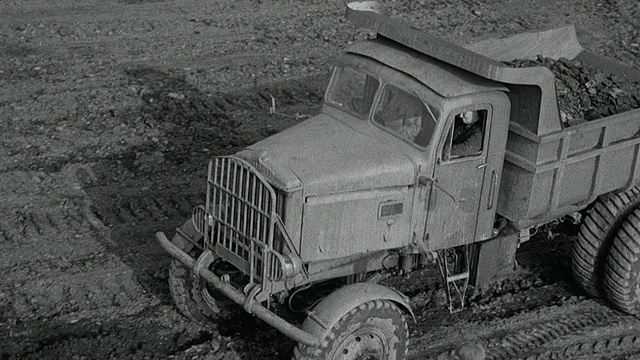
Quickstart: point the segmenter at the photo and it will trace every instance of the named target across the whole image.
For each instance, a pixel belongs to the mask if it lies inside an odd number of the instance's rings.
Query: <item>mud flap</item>
[[[513,232],[482,242],[474,244],[474,248],[471,258],[471,273],[470,284],[476,287],[482,286],[509,274],[515,269],[515,255],[518,245],[518,232]]]

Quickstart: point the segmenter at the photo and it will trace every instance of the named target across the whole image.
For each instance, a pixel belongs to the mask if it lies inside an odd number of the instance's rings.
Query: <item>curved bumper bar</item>
[[[253,314],[269,325],[277,329],[288,337],[294,340],[310,346],[317,347],[321,345],[321,339],[308,332],[301,329],[286,321],[263,306],[259,303],[246,300],[249,298],[232,286],[224,282],[217,276],[207,269],[202,268],[196,269],[196,260],[169,241],[164,232],[156,232],[156,238],[159,243],[171,256],[179,261],[189,268],[194,270],[197,274],[223,294],[241,306],[250,306],[246,310]]]

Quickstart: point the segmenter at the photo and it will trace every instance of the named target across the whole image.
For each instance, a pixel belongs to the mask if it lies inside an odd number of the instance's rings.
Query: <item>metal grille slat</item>
[[[260,213],[259,215],[258,213],[258,221],[257,226],[258,224],[258,229],[257,233],[259,238],[264,238],[263,233],[263,218]],[[260,186],[257,190],[258,194],[257,205],[258,203],[258,208],[262,208],[263,206],[263,190],[265,190],[261,187]]]
[[[208,191],[208,193],[212,192],[211,200],[211,204],[216,204],[219,200],[219,190],[214,188],[210,191]],[[216,244],[220,242],[220,231],[212,231],[212,243]],[[213,206],[210,210],[212,215],[215,219],[219,219],[220,217],[219,211],[219,207],[217,207]]]
[[[255,227],[255,223],[256,219],[255,216],[255,212],[251,212],[250,226],[250,230],[248,233],[250,237],[255,237],[255,232],[254,234]],[[255,178],[251,178],[252,186],[249,201],[251,204],[255,199],[256,187],[256,183]]]

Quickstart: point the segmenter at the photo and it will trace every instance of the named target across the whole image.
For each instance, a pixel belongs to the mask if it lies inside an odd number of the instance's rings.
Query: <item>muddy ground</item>
[[[186,321],[172,305],[167,284],[168,257],[156,245],[153,235],[156,230],[169,231],[188,217],[192,206],[203,201],[206,160],[211,155],[232,153],[246,145],[295,124],[318,111],[332,55],[351,42],[366,38],[368,34],[343,20],[344,1],[324,0],[183,1],[141,0],[5,0],[0,2],[0,283],[0,359],[196,359],[289,359],[293,342],[241,312],[225,320],[215,329],[200,328]],[[419,322],[412,327],[410,359],[457,358],[455,348],[468,341],[484,346],[490,359],[607,359],[640,358],[640,320],[610,309],[603,301],[586,297],[572,281],[569,264],[572,233],[543,232],[522,247],[518,257],[519,268],[513,276],[486,288],[473,290],[468,310],[449,316],[431,271],[393,280],[412,300]],[[390,14],[436,35],[462,43],[483,38],[574,23],[584,47],[640,69],[640,4],[635,0],[400,0],[384,2]],[[278,115],[268,115],[271,94],[276,99]]]

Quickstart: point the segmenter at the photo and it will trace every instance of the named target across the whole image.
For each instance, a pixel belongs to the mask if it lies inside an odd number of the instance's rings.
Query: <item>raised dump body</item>
[[[425,34],[400,22],[392,20],[376,11],[374,2],[361,2],[348,7],[346,17],[365,27],[372,29],[381,37],[387,38],[443,62],[505,85],[511,104],[510,121],[504,168],[498,198],[498,214],[512,221],[516,227],[522,228],[543,223],[584,208],[599,195],[629,187],[639,182],[638,163],[640,120],[640,109],[630,111],[563,129],[556,95],[555,78],[552,72],[545,67],[513,68],[501,62],[519,59],[533,59],[539,56],[556,59],[563,58],[581,60],[585,65],[634,81],[640,81],[640,72],[584,50],[578,42],[575,30],[572,26],[535,33],[523,34],[503,39],[492,39],[463,47]]]

